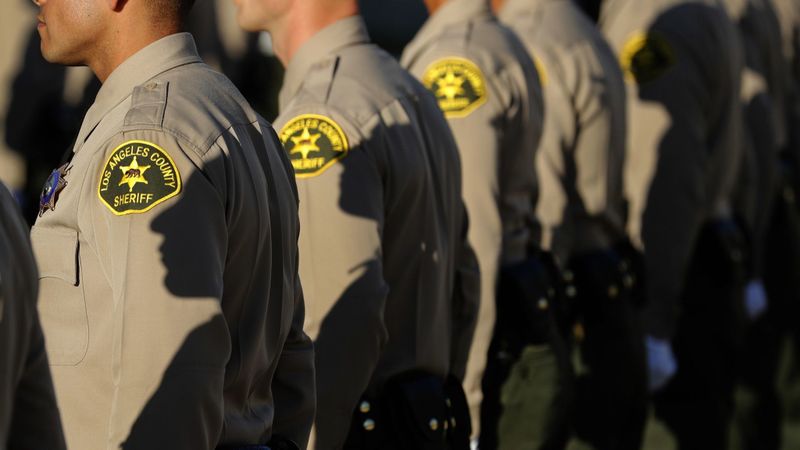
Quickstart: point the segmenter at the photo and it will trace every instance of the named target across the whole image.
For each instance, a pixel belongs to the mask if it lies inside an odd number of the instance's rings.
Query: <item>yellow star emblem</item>
[[[139,166],[136,155],[129,166],[120,166],[120,170],[124,173],[118,185],[128,184],[129,188],[129,192],[132,192],[134,186],[138,183],[148,184],[147,180],[143,176],[146,170],[150,168],[150,166]]]
[[[310,134],[308,127],[305,127],[301,135],[297,137],[291,137],[294,146],[290,152],[290,154],[300,153],[303,159],[307,159],[310,152],[319,152],[320,148],[316,145],[316,141],[321,137],[321,134]]]
[[[448,70],[445,76],[439,80],[437,84],[438,88],[436,92],[437,97],[445,97],[449,100],[453,100],[456,96],[465,94],[463,87],[465,81],[464,77],[458,76],[455,75],[452,70]]]

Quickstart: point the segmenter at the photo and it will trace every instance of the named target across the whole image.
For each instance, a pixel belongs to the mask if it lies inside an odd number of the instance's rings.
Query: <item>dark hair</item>
[[[196,0],[151,0],[151,6],[156,17],[168,19],[171,18],[177,18],[182,23],[186,20]]]
[[[183,21],[187,18],[196,0],[174,0],[178,5],[178,11],[180,19]]]

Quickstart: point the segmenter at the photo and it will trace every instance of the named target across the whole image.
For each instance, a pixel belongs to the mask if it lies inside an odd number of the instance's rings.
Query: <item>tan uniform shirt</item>
[[[523,41],[536,64],[543,89],[545,102],[544,130],[536,160],[539,184],[537,215],[542,228],[542,243],[544,248],[552,250],[566,264],[568,256],[610,247],[625,238],[625,225],[622,175],[625,152],[625,87],[616,57],[596,27],[571,0],[508,0],[498,17],[513,29]]]
[[[473,427],[477,433],[478,410],[482,397],[480,386],[495,320],[495,290],[499,266],[524,260],[529,242],[538,240],[538,230],[531,226],[535,222],[533,211],[536,194],[535,154],[541,134],[543,109],[541,91],[535,68],[524,47],[517,37],[494,18],[486,0],[450,0],[432,15],[404,51],[401,62],[435,94],[456,138],[462,161],[464,199],[470,219],[469,240],[477,255],[481,273],[481,306],[464,384],[472,409]]]
[[[0,449],[64,449],[65,445],[45,350],[44,341],[36,309],[36,298],[38,287],[38,272],[28,237],[28,230],[18,211],[16,204],[4,186],[0,183]]]
[[[628,89],[628,155],[625,172],[625,188],[629,206],[629,234],[634,243],[644,248],[646,286],[648,301],[644,319],[647,332],[658,337],[667,337],[672,334],[677,313],[677,303],[683,289],[686,272],[701,225],[716,216],[728,216],[730,199],[740,155],[740,107],[739,102],[741,59],[735,30],[722,9],[712,0],[609,0],[603,4],[599,24],[619,58]]]
[[[307,301],[306,331],[315,339],[318,401],[316,448],[341,448],[358,400],[365,391],[374,395],[388,377],[412,369],[422,369],[445,378],[451,371],[463,373],[478,304],[477,264],[466,245],[466,220],[461,200],[461,177],[457,147],[434,98],[388,54],[371,44],[361,17],[350,17],[328,26],[305,43],[289,63],[281,93],[281,114],[275,123],[296,171],[300,196],[300,270]],[[454,300],[454,282],[458,291]]]
[[[73,449],[212,449],[219,445],[264,443],[276,432],[304,444],[313,419],[313,349],[302,329],[303,303],[297,270],[297,197],[290,166],[270,125],[255,113],[228,80],[201,63],[190,34],[180,33],[156,41],[123,62],[106,81],[85,118],[65,178],[66,186],[53,197],[54,210],[45,210],[30,233],[40,269],[39,308],[68,445]]]

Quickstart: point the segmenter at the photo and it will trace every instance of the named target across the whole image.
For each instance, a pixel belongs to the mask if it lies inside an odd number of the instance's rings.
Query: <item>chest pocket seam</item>
[[[32,243],[39,265],[40,294],[38,306],[46,343],[50,364],[56,366],[78,365],[85,357],[88,350],[89,338],[88,316],[85,298],[84,287],[80,281],[80,244],[77,230],[65,230],[42,229],[34,226],[31,232]]]

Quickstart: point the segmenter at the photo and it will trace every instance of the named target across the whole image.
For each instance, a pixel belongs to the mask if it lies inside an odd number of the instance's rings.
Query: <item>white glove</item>
[[[745,286],[745,308],[748,316],[751,320],[755,320],[764,313],[768,305],[768,301],[766,292],[763,283],[760,279],[753,279]]]
[[[675,374],[677,370],[677,364],[669,341],[650,336],[646,336],[646,345],[649,380],[649,389],[651,393],[663,388],[667,383]]]

